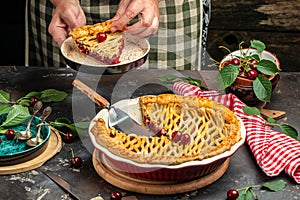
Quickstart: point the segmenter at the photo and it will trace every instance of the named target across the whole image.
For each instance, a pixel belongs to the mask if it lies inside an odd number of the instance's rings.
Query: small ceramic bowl
[[[50,132],[50,127],[47,125],[43,125],[41,129],[41,138],[45,140],[36,146],[32,147],[27,145],[26,142],[28,140],[19,140],[15,139],[11,140],[6,139],[6,138],[5,134],[1,134],[0,137],[1,141],[0,146],[0,166],[12,165],[28,161],[28,160],[32,159],[42,153],[47,147],[50,136],[51,130]],[[37,117],[34,117],[31,124],[31,128],[30,129],[33,134],[32,138],[33,137],[35,137],[37,132],[37,125],[41,122],[41,118]],[[16,133],[19,131],[25,130],[28,123],[24,123],[19,125],[11,127],[6,127],[7,129],[9,128],[14,129]],[[0,123],[2,123],[6,118],[6,114],[5,116],[4,114],[0,116]]]
[[[238,76],[233,84],[225,89],[226,93],[232,93],[235,95],[242,101],[249,106],[254,106],[259,104],[262,103],[256,96],[253,90],[253,80],[248,79],[240,76]],[[243,49],[244,52],[248,51],[247,55],[249,55],[256,54],[261,55],[261,59],[264,59],[269,60],[275,63],[278,69],[280,70],[280,62],[278,58],[272,53],[266,50],[265,50],[260,54],[258,53],[256,49]],[[230,60],[234,57],[237,56],[241,56],[241,50],[237,50],[226,56],[221,60],[219,68],[220,70],[222,67],[224,62]],[[268,77],[272,85],[272,91],[274,90],[276,86],[280,79],[280,74],[278,73],[276,74]]]
[[[99,152],[96,154],[98,162],[103,162],[103,154],[106,161],[109,165],[112,168],[127,175],[137,178],[145,180],[161,182],[181,182],[194,180],[209,174],[217,169],[229,158],[245,143],[246,134],[245,128],[241,120],[241,140],[233,146],[230,150],[216,156],[198,161],[198,160],[186,162],[180,164],[174,165],[152,164],[146,164],[138,163],[129,159],[122,157],[116,155],[110,152],[110,150],[100,145],[97,141],[91,130],[95,122],[99,117],[103,118],[107,123],[108,119],[108,113],[107,109],[103,109],[96,115],[90,124],[89,128],[89,132],[90,138],[95,148]],[[122,100],[114,104],[115,107],[118,107],[128,113],[132,118],[141,123],[142,118],[138,102],[138,98],[133,99]]]
[[[66,64],[70,67],[78,71],[91,74],[101,74],[104,72],[107,74],[115,74],[122,73],[126,72],[131,69],[137,68],[144,64],[147,59],[148,54],[150,50],[150,45],[147,39],[143,38],[136,37],[129,34],[125,34],[125,48],[124,48],[120,58],[120,63],[112,65],[107,65],[103,64],[91,57],[86,55],[81,54],[77,49],[71,37],[67,38],[64,42],[61,47],[61,52],[64,57]]]

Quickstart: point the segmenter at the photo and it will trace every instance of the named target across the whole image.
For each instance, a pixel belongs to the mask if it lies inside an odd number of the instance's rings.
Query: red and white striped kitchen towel
[[[245,114],[242,110],[242,108],[245,104],[234,95],[230,94],[223,95],[217,91],[202,91],[199,87],[182,82],[176,82],[173,86],[173,90],[175,94],[187,96],[193,96],[204,97],[223,104],[235,113],[243,121],[246,131],[246,141],[250,148],[258,164],[267,176],[276,176],[283,170],[298,183],[300,183],[300,142],[280,132],[272,130],[270,126],[266,125],[266,121],[262,117]]]

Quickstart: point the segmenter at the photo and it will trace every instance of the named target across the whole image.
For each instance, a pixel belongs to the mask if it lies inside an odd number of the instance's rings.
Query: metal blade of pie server
[[[110,118],[115,116],[114,121],[116,123],[114,123],[110,125],[114,127],[118,130],[128,134],[133,133],[137,135],[152,136],[156,134],[156,133],[150,130],[145,126],[139,124],[127,114],[127,113],[120,109],[112,106],[111,108],[112,110],[113,108],[116,113],[116,115],[111,115],[110,113]]]

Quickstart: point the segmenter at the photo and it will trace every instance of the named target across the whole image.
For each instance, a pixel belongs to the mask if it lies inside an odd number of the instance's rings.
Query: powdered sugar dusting
[[[129,41],[128,41],[125,43],[125,47],[120,57],[120,61],[121,63],[126,62],[126,63],[137,59],[138,58],[142,57],[144,54],[144,50],[135,44]]]

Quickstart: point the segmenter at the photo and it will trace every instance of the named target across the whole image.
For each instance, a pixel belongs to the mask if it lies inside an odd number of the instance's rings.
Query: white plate
[[[102,109],[94,118],[90,124],[89,129],[89,134],[92,142],[95,148],[98,149],[108,156],[116,160],[120,161],[137,166],[145,168],[163,168],[161,167],[172,169],[180,168],[188,166],[202,165],[206,165],[220,159],[224,158],[229,157],[235,153],[238,149],[240,147],[244,144],[246,136],[246,131],[243,123],[240,118],[241,130],[241,140],[233,146],[230,150],[216,156],[198,161],[191,161],[176,165],[149,164],[144,164],[138,163],[122,157],[120,157],[112,153],[107,149],[99,144],[96,140],[95,136],[92,134],[91,129],[94,125],[96,120],[99,118],[103,118],[107,126],[108,118],[108,109]],[[138,101],[139,97],[134,99],[130,99],[122,100],[114,104],[114,106],[119,108],[126,112],[134,119],[138,122],[142,123],[142,118],[140,108]]]
[[[147,39],[143,38],[136,37],[125,33],[125,46],[122,53],[120,57],[120,63],[112,65],[110,65],[104,64],[100,62],[89,56],[81,54],[78,50],[73,41],[72,37],[67,38],[63,43],[61,47],[61,51],[64,57],[73,62],[77,64],[85,65],[86,66],[101,67],[105,67],[112,66],[110,67],[125,65],[139,60],[143,58],[148,54],[150,49],[150,45]]]

